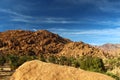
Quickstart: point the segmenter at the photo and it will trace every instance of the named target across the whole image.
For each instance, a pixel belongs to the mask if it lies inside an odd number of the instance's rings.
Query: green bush
[[[75,58],[71,57],[67,57],[63,56],[56,57],[52,55],[53,56],[46,57],[49,59],[47,61],[52,63],[56,63],[62,65],[72,66],[78,68],[80,67],[82,69],[91,71],[100,72],[105,72],[106,71],[103,63],[102,59],[98,58],[99,57],[94,57],[86,56]],[[46,58],[42,57],[44,61],[44,59]]]
[[[17,61],[18,65],[18,66],[22,65],[24,62],[29,61],[34,59],[34,57],[30,56],[25,56],[27,55],[23,56],[20,56],[18,62]]]
[[[2,55],[0,55],[0,65],[3,66],[6,62],[6,60],[4,56]]]
[[[58,61],[56,56],[51,55],[51,56],[48,57],[48,62],[55,63],[59,62]]]
[[[42,54],[38,56],[30,56],[32,55],[28,56],[30,55],[19,56],[11,54],[9,55],[7,55],[6,59],[2,56],[0,56],[0,65],[3,65],[7,59],[7,63],[8,61],[12,69],[15,69],[25,62],[30,60],[37,59],[37,58],[42,61],[45,62],[49,62],[62,65],[72,66],[78,68],[80,68],[86,70],[98,72],[104,72],[106,71],[103,63],[102,59],[98,58],[99,57],[95,57],[85,56],[76,58],[72,57],[68,57],[62,56],[57,57],[53,55],[49,55],[45,57],[46,56]]]
[[[59,64],[62,65],[66,65],[67,63],[67,57],[63,56],[60,56],[59,59]]]
[[[40,54],[38,59],[41,61],[46,62],[46,59],[43,54]]]
[[[19,62],[19,57],[16,55],[10,55],[8,56],[9,60],[9,63],[12,70],[16,69],[19,65],[18,60]]]
[[[80,64],[78,60],[74,60],[73,65],[73,67],[78,68],[80,67]]]
[[[35,59],[37,58],[34,56],[27,56],[29,55],[20,56],[12,54],[8,54],[10,55],[6,55],[6,59],[8,63],[9,63],[12,70],[13,70],[17,68],[25,62],[28,61]]]
[[[116,80],[120,80],[120,77],[117,76],[111,73],[107,73],[105,74],[112,77]]]
[[[68,57],[67,60],[67,64],[65,65],[70,66],[76,67],[75,66],[75,64],[74,66],[76,59],[73,57]]]
[[[103,63],[102,59],[101,59],[97,57],[83,56],[82,58],[81,56],[80,63],[80,68],[85,69],[83,70],[88,70],[98,72],[105,72],[106,71]]]

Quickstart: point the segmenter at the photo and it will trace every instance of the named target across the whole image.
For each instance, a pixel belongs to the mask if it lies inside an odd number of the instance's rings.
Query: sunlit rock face
[[[22,65],[17,69],[16,70],[14,74],[12,75],[10,80],[115,80],[113,79],[112,78],[102,74],[93,72],[86,71],[79,69],[71,67],[63,66],[58,65],[50,63],[46,63],[36,60],[31,61],[27,62]]]

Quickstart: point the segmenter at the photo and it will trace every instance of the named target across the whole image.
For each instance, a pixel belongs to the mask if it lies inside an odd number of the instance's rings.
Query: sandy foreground
[[[37,60],[32,60],[34,61],[30,61],[25,63],[18,68],[12,76],[10,80],[114,80],[114,79],[106,75],[98,73],[86,71],[79,69],[71,67],[65,66],[56,65],[56,64],[42,62]]]

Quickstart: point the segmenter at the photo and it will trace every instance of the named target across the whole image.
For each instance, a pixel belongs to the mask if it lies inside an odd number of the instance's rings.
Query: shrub
[[[46,60],[43,54],[40,54],[39,56],[39,60],[45,62],[46,62]]]
[[[16,55],[10,55],[8,56],[9,60],[10,66],[12,70],[16,69],[19,65],[18,60],[19,62],[19,57]]]
[[[75,67],[74,63],[76,59],[73,57],[68,57],[67,60],[67,64],[65,65],[70,66],[71,66]]]
[[[117,76],[111,73],[107,73],[105,74],[112,77],[116,80],[120,80],[120,77]]]
[[[81,58],[80,63],[80,68],[87,70],[98,72],[105,72],[106,71],[103,63],[102,59],[98,58],[99,57],[94,57],[86,56],[85,58],[85,56]]]
[[[48,62],[54,63],[58,63],[56,62],[58,61],[56,56],[51,55],[51,56],[48,57]]]
[[[28,61],[35,59],[30,56],[23,55],[25,56],[20,56],[18,62],[17,61],[19,67],[21,65],[25,62]]]
[[[5,64],[6,60],[4,56],[2,55],[0,55],[0,65],[3,66]]]
[[[60,56],[59,59],[59,64],[62,65],[66,65],[67,63],[66,64],[67,58],[64,56]]]

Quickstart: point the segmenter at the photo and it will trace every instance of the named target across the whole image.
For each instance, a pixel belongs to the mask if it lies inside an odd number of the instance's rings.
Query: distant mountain
[[[2,32],[0,34],[0,52],[4,54],[12,54],[27,55],[31,55],[48,54],[53,54],[69,56],[82,56],[82,55],[86,56],[90,56],[105,57],[110,57],[109,54],[104,53],[102,50],[100,50],[97,48],[83,42],[74,42],[68,39],[64,38],[63,38],[57,34],[52,33],[46,30],[41,30],[34,32],[30,31],[18,30],[8,30],[10,31]]]
[[[105,44],[97,47],[100,49],[107,53],[108,53],[113,56],[115,56],[115,57],[120,55],[120,44],[114,44],[109,43]]]

